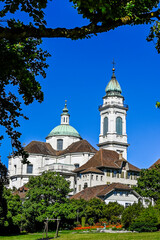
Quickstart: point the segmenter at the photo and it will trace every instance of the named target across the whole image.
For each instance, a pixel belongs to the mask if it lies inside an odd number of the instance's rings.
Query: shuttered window
[[[60,151],[58,150],[63,150],[63,139],[58,139],[57,142],[57,150]]]
[[[103,135],[107,135],[108,129],[108,118],[106,117],[104,118],[103,129]]]
[[[116,120],[116,131],[118,135],[122,135],[122,118],[121,117],[117,117]]]

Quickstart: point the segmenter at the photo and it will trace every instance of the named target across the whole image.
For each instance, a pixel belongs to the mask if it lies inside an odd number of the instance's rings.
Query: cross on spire
[[[67,108],[67,100],[65,100],[65,108]]]
[[[112,62],[113,66],[113,69],[112,67],[113,73],[115,71],[115,67],[116,63],[115,64],[114,57]]]

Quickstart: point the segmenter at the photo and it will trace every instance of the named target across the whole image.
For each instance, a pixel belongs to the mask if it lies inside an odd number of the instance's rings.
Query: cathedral
[[[76,129],[70,125],[70,116],[66,102],[61,114],[60,125],[56,126],[48,135],[45,142],[35,141],[31,141],[25,148],[29,155],[29,164],[22,164],[20,156],[16,157],[10,156],[8,166],[10,180],[9,187],[11,188],[16,187],[17,189],[26,184],[31,176],[37,176],[46,171],[54,171],[65,177],[70,183],[72,191],[71,196],[89,187],[94,187],[107,184],[108,186],[112,184],[118,184],[125,185],[129,187],[135,186],[140,172],[140,169],[128,162],[127,157],[127,149],[129,145],[127,141],[126,124],[126,118],[128,107],[124,102],[124,99],[120,85],[115,76],[115,70],[113,67],[112,71],[113,71],[111,79],[107,85],[105,91],[105,95],[103,98],[103,104],[99,106],[100,118],[100,128],[99,143],[97,144],[99,150],[95,149],[87,140],[83,139]]]

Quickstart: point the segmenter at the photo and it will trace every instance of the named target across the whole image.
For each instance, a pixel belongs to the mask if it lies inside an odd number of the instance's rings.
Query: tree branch
[[[0,25],[0,39],[16,39],[32,37],[39,38],[65,38],[76,39],[88,37],[93,34],[95,34],[110,31],[108,30],[114,29],[120,26],[126,25],[137,24],[147,23],[151,20],[155,18],[159,19],[160,15],[160,9],[156,10],[158,11],[142,14],[138,16],[130,17],[129,16],[123,17],[117,20],[115,20],[109,19],[106,23],[101,25],[97,25],[93,23],[90,24],[82,27],[77,27],[72,29],[60,28],[54,28],[56,29],[42,27],[38,28],[31,26],[24,25],[21,27],[11,27],[13,28],[5,27],[1,27]]]

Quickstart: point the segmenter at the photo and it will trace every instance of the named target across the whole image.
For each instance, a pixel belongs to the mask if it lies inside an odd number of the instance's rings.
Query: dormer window
[[[58,151],[63,150],[63,139],[58,139],[57,142],[57,149]]]

